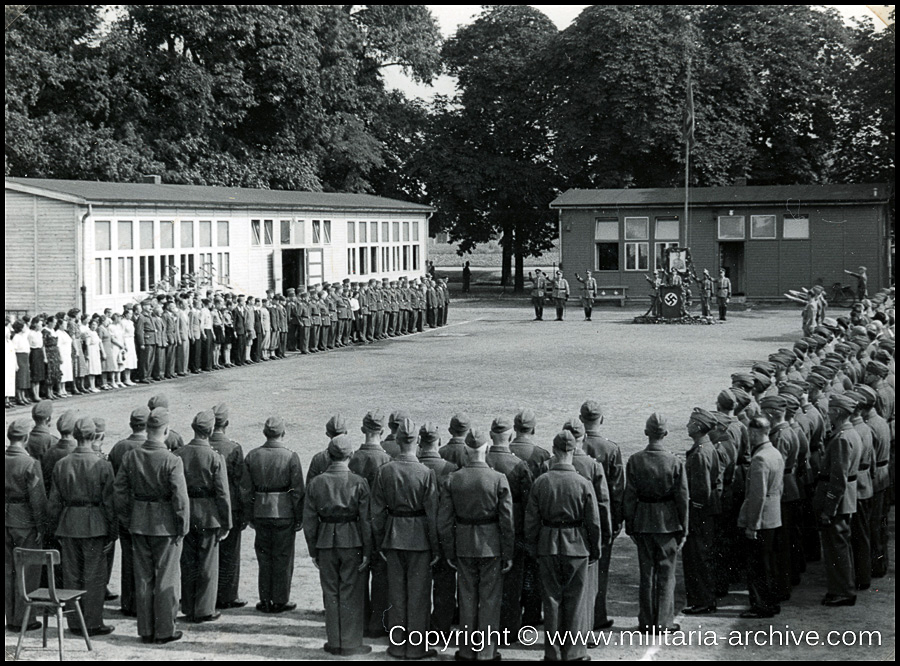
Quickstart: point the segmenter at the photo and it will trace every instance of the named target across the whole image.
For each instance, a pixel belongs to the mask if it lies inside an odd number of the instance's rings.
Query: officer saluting
[[[583,280],[576,272],[575,277],[581,284],[581,301],[585,316],[585,321],[591,321],[592,310],[595,299],[597,295],[597,284],[590,270],[588,270]]]
[[[535,314],[535,321],[542,321],[544,301],[547,281],[543,273],[540,269],[535,269],[534,274],[529,273],[529,278],[532,282],[531,295],[531,299]]]
[[[570,295],[570,288],[568,282],[563,276],[563,272],[559,269],[556,273],[556,279],[553,281],[552,294],[556,307],[557,321],[563,321],[567,301]]]

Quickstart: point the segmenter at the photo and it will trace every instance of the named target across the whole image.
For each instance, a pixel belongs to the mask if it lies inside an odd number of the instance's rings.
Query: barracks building
[[[549,205],[559,213],[560,261],[569,275],[592,269],[600,292],[606,287],[624,290],[628,298],[647,299],[650,289],[644,276],[663,266],[667,247],[688,247],[699,277],[705,267],[715,279],[721,266],[731,280],[734,294],[749,299],[779,299],[786,291],[823,283],[827,292],[835,281],[855,287],[855,279],[843,273],[845,269],[856,272],[860,266],[867,266],[870,291],[890,284],[892,254],[887,185],[883,184],[847,185],[745,186],[697,188],[690,189],[689,222],[684,220],[684,188],[568,190]]]
[[[5,261],[5,311],[57,311],[77,307],[91,313],[137,301],[164,281],[169,289],[179,288],[185,274],[200,278],[212,289],[261,296],[269,289],[281,294],[290,287],[353,279],[415,277],[424,273],[431,207],[363,194],[326,193],[162,184],[157,176],[147,176],[144,183],[118,183],[6,177]]]

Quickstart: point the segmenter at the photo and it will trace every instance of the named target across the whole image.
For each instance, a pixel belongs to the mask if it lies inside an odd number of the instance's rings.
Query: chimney
[[[149,174],[150,175],[146,174],[142,176],[141,182],[146,184],[150,184],[161,185],[161,176]]]

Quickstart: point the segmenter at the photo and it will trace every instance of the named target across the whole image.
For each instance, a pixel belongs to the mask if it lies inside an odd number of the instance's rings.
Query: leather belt
[[[890,461],[888,459],[887,461],[883,461],[875,463],[877,468],[888,466]]]
[[[321,516],[320,514],[319,518],[320,522],[324,523],[335,524],[340,524],[356,522],[360,519],[358,515],[350,516]]]
[[[101,505],[101,502],[83,501],[79,501],[68,501],[64,502],[64,506],[73,508],[92,507],[96,507]]]
[[[473,526],[493,524],[499,522],[499,517],[495,515],[489,517],[474,519],[470,519],[458,517],[456,519],[456,523],[460,525],[466,525]]]
[[[575,528],[584,526],[583,520],[565,521],[556,521],[542,520],[543,527],[556,528]]]
[[[215,498],[216,494],[215,489],[202,487],[188,487],[188,494],[189,498]]]
[[[870,468],[869,464],[864,466],[860,466],[858,469],[858,471],[868,471]]]
[[[426,513],[424,509],[412,510],[406,510],[398,509],[396,510],[388,509],[388,514],[393,517],[402,517],[404,518],[426,516]]]
[[[289,486],[282,486],[284,487],[272,488],[257,488],[255,492],[262,493],[276,493],[289,492],[293,489]]]
[[[134,501],[147,502],[152,502],[167,503],[171,501],[171,497],[166,497],[146,495],[140,495],[134,494]]]
[[[638,501],[642,503],[654,504],[657,503],[662,503],[674,500],[674,495],[670,494],[659,498],[651,498],[638,496]]]

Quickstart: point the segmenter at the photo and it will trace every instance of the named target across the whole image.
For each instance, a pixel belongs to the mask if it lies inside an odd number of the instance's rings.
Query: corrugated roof
[[[426,213],[434,210],[429,206],[365,194],[335,193],[207,186],[141,183],[121,183],[52,179],[18,178],[6,177],[6,182],[82,199],[84,203],[99,204],[120,204],[125,203],[152,204],[200,205],[216,207],[244,206],[249,207],[285,207],[334,210],[373,210]]]
[[[741,186],[690,188],[690,202],[691,206],[704,205],[726,205],[787,202],[826,203],[848,202],[855,203],[875,203],[888,201],[888,186],[883,183],[871,184],[821,185]],[[550,208],[669,205],[684,205],[684,188],[636,188],[632,189],[572,189],[563,193],[550,204]]]

